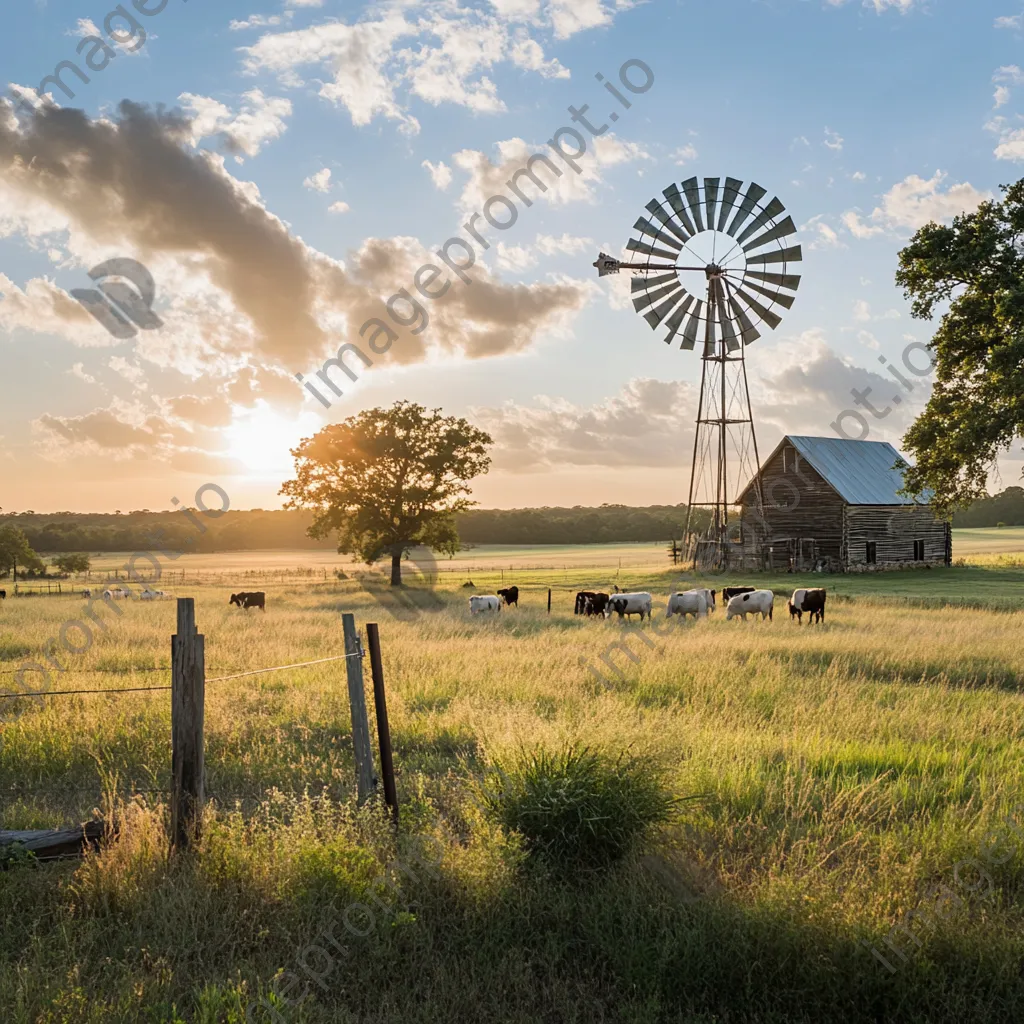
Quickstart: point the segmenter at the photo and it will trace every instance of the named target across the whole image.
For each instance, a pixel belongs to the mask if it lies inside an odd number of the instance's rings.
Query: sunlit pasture
[[[658,631],[624,633],[622,623],[573,617],[572,588],[610,584],[612,567],[596,575],[522,572],[522,607],[473,618],[457,582],[439,589],[442,610],[417,612],[418,589],[400,606],[386,590],[375,599],[357,579],[270,582],[266,614],[228,607],[229,585],[196,584],[170,590],[196,598],[198,627],[206,638],[207,678],[342,654],[341,612],[379,623],[403,818],[397,839],[374,811],[357,812],[344,662],[207,684],[206,709],[208,819],[203,849],[187,864],[166,860],[163,835],[170,770],[170,695],[163,690],[6,701],[0,752],[0,828],[49,827],[104,814],[122,825],[119,841],[86,863],[0,872],[0,907],[9,924],[0,943],[0,997],[14,1021],[236,1021],[324,925],[338,918],[415,835],[434,835],[445,847],[438,879],[401,877],[377,895],[394,907],[393,921],[364,938],[346,937],[356,955],[298,1005],[279,1008],[284,1021],[594,1020],[600,1005],[621,1021],[711,1020],[765,1020],[1003,1020],[1022,996],[1024,839],[992,873],[991,887],[957,889],[953,866],[980,853],[985,832],[1024,798],[1024,646],[1024,573],[965,569],[821,579],[832,593],[824,627],[792,624],[780,597],[772,622],[709,621],[664,627],[665,598],[681,577],[622,570],[621,585],[653,590]],[[473,793],[488,764],[522,748],[573,745],[640,755],[657,765],[674,796],[689,797],[649,850],[607,873],[568,884],[529,869],[515,840],[479,813]],[[55,691],[167,685],[175,603],[121,602],[80,656],[60,652]],[[0,681],[42,650],[66,620],[82,617],[83,601],[65,596],[9,599],[0,606]],[[872,957],[894,924],[938,883],[955,888],[961,904],[910,942],[894,976]],[[976,596],[979,607],[940,607],[942,592],[954,601]],[[934,608],[908,604],[908,593],[930,598]],[[476,584],[500,584],[493,568]]]

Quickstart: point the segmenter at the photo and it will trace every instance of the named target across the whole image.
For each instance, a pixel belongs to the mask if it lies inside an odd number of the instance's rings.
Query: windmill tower
[[[790,245],[797,229],[778,197],[763,204],[768,194],[760,185],[729,178],[693,178],[670,186],[645,206],[648,216],[641,216],[633,226],[637,235],[626,246],[636,259],[625,263],[602,252],[594,264],[600,277],[625,270],[635,274],[630,286],[635,308],[654,330],[666,328],[665,342],[692,351],[700,344],[702,359],[701,385],[690,477],[686,530],[687,558],[702,569],[727,569],[741,530],[755,528],[741,523],[732,503],[749,480],[755,480],[755,500],[763,519],[763,500],[759,476],[760,465],[745,362],[745,348],[759,337],[762,324],[774,329],[782,322],[778,310],[791,308],[801,278],[789,271],[802,260],[802,247]],[[758,537],[749,545],[761,551],[766,538]],[[707,517],[695,514],[695,509],[707,509]]]

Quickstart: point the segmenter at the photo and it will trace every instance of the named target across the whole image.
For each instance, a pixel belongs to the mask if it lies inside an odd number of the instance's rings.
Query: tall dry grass
[[[354,773],[343,663],[208,685],[206,714],[208,789],[214,795],[201,854],[182,863],[167,860],[164,839],[169,762],[169,699],[166,691],[6,702],[0,757],[0,828],[43,827],[81,820],[97,809],[121,822],[120,840],[82,864],[0,872],[0,1003],[16,1022],[219,1021],[273,1019],[257,1004],[302,948],[370,890],[393,911],[367,938],[348,938],[353,954],[301,1002],[275,1011],[285,1021],[633,1021],[1008,1020],[1020,998],[1022,849],[992,871],[993,883],[921,935],[893,977],[869,953],[934,884],[953,884],[953,865],[978,855],[985,832],[1024,796],[1022,613],[914,607],[857,599],[831,605],[825,627],[796,627],[779,603],[772,623],[711,621],[674,627],[648,646],[610,622],[576,620],[564,595],[549,619],[539,593],[499,617],[469,617],[462,591],[447,592],[445,610],[399,621],[350,583],[270,589],[267,615],[230,608],[220,588],[195,590],[209,677],[341,653],[341,610],[380,623],[404,828],[396,840],[378,814],[353,810]],[[471,795],[489,763],[574,745],[647,760],[677,798],[695,795],[646,849],[596,877],[568,881],[524,871],[522,844],[479,810]],[[68,657],[58,689],[154,685],[169,681],[169,650],[174,604],[126,604],[86,654]],[[38,598],[7,602],[0,610],[0,673],[39,651],[64,620],[81,615],[81,601]],[[439,838],[446,852],[436,877],[394,873],[414,835]],[[616,674],[601,659],[621,639],[637,660],[615,653]]]

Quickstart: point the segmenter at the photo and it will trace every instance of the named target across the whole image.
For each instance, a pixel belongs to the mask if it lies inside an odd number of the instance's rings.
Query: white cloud
[[[837,233],[824,219],[824,215],[816,215],[799,228],[801,232],[815,232],[815,237],[809,244],[809,249],[818,250],[830,248],[844,248]]]
[[[698,151],[692,144],[688,144],[682,147],[678,147],[669,154],[669,159],[673,160],[678,166],[684,166],[692,162],[698,158]]]
[[[349,24],[334,19],[297,30],[267,31],[252,45],[242,49],[244,69],[253,74],[269,70],[292,88],[303,84],[299,71],[310,66],[319,82],[319,96],[348,112],[355,126],[368,125],[376,116],[396,121],[404,132],[415,134],[420,122],[409,111],[414,98],[435,106],[445,103],[460,105],[479,113],[495,113],[507,109],[491,75],[503,63],[547,78],[566,79],[571,73],[556,59],[547,57],[535,34],[538,29],[562,39],[588,29],[609,24],[617,12],[631,5],[627,0],[608,5],[598,0],[547,0],[543,6],[535,0],[497,0],[489,9],[428,0],[408,0],[401,4],[370,9],[365,19]]]
[[[525,177],[519,178],[518,185],[530,197],[542,197],[555,205],[576,201],[588,201],[594,198],[594,187],[600,183],[602,168],[651,158],[649,153],[637,143],[624,142],[610,132],[590,141],[588,150],[577,161],[582,170],[578,174],[561,162],[549,147],[542,145],[530,146],[520,138],[504,140],[496,144],[497,156],[496,162],[481,151],[463,150],[452,155],[452,164],[468,176],[458,202],[465,211],[479,211],[489,198],[500,194],[511,195],[507,183],[514,174],[525,167],[528,159],[538,153],[544,154],[561,174],[557,176],[541,162],[534,164],[534,172],[548,188],[542,193]]]
[[[855,181],[860,182],[865,181],[867,177],[865,173],[861,171],[856,171],[851,175],[851,179]]]
[[[853,319],[859,322],[869,322],[872,318],[869,304],[864,300],[858,300],[854,302]]]
[[[883,196],[881,206],[877,207],[866,221],[856,209],[842,214],[843,224],[855,238],[866,239],[885,233],[895,234],[907,230],[915,231],[929,222],[947,222],[959,214],[972,212],[983,202],[992,198],[991,193],[977,190],[969,182],[954,184],[943,190],[942,186],[948,175],[941,171],[936,171],[932,178],[926,180],[917,175],[911,175],[895,185]]]
[[[283,134],[286,129],[285,119],[293,113],[290,100],[278,97],[267,97],[258,88],[245,93],[239,110],[236,115],[224,104],[205,96],[182,92],[178,99],[193,114],[192,131],[193,146],[205,137],[218,137],[239,163],[243,160],[242,154],[251,157],[257,155],[263,145]]]
[[[825,138],[824,143],[825,147],[836,152],[842,152],[844,145],[844,138],[836,132],[826,127],[825,130]]]
[[[436,188],[443,191],[447,189],[451,183],[452,179],[452,171],[450,167],[441,160],[436,165],[427,160],[423,160],[421,166],[427,169]]]
[[[87,383],[96,384],[96,378],[87,373],[84,369],[83,363],[77,361],[71,368],[68,373],[82,380]]]
[[[572,255],[593,248],[594,242],[587,237],[572,236],[564,233],[558,237],[547,235],[538,235],[535,242],[536,248],[545,255],[553,255],[557,253]]]
[[[350,208],[346,202],[342,201],[338,201],[331,204],[328,208],[328,212],[335,214],[342,214],[348,212]]]
[[[998,29],[1015,30],[1021,29],[1024,16],[1019,15],[996,17],[994,27]]]
[[[330,189],[330,181],[332,174],[331,168],[324,168],[303,180],[303,185],[308,189],[323,193],[327,193]]]

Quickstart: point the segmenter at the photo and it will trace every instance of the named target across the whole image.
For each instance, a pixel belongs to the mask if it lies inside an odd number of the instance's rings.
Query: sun
[[[308,412],[292,417],[285,417],[262,402],[250,409],[238,409],[231,425],[226,428],[227,454],[240,462],[249,470],[261,476],[284,477],[294,470],[294,461],[289,451],[304,437],[309,436],[318,429],[314,416]]]

